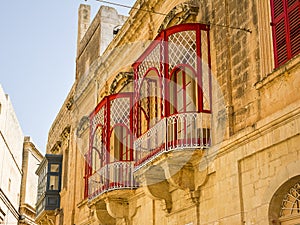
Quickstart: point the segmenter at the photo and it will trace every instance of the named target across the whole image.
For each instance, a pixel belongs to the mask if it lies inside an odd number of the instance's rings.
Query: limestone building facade
[[[36,213],[35,209],[36,199],[36,193],[38,181],[38,176],[34,173],[43,157],[30,138],[31,137],[24,137],[21,128],[9,97],[4,91],[0,84],[0,224],[10,225],[13,224],[27,224],[34,225]]]
[[[37,206],[38,210],[36,222],[40,224],[68,224],[85,225],[89,224],[146,225],[162,224],[205,225],[252,224],[267,225],[298,225],[300,220],[300,97],[299,93],[300,83],[299,73],[300,69],[300,0],[236,1],[230,0],[200,1],[162,0],[137,0],[120,30],[106,42],[105,50],[101,50],[102,42],[101,15],[106,9],[101,7],[93,22],[89,22],[89,6],[81,5],[79,11],[78,39],[75,81],[49,132],[46,156],[37,171],[39,177]],[[105,32],[113,34],[113,29],[120,25],[117,13],[107,13],[113,23]]]
[[[22,175],[22,164],[23,134],[11,102],[9,97],[0,86],[0,154],[1,158],[0,169],[0,224],[18,224],[19,216],[19,212],[20,190]]]
[[[36,193],[38,182],[38,177],[35,172],[43,159],[43,155],[39,151],[29,136],[25,136],[24,139],[23,145],[22,168],[22,179],[20,191],[19,221],[19,225],[35,225],[35,221],[36,211],[35,207],[36,201]]]

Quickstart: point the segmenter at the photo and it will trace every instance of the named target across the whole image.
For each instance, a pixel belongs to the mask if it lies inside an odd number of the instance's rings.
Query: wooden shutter
[[[275,64],[275,68],[283,64],[288,60],[299,53],[300,51],[300,0],[271,0],[272,18],[272,24],[271,22],[273,33],[274,52]]]
[[[290,41],[290,46],[291,48],[290,55],[291,53],[290,57],[292,57],[300,53],[300,0],[288,0],[287,4],[288,10],[289,31]]]

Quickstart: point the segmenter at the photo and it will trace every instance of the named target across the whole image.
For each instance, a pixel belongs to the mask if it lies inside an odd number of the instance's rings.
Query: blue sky
[[[41,1],[37,0],[18,1],[14,0],[10,0],[1,2],[0,25],[0,82],[4,90],[10,97],[25,136],[31,136],[34,142],[42,153],[45,153],[47,138],[49,129],[67,94],[74,81],[75,75],[75,63],[77,32],[77,15],[79,4],[90,4],[92,8],[92,16],[94,16],[102,3],[95,0],[45,0]],[[113,0],[113,2],[132,6],[135,0]],[[128,9],[115,7],[121,14],[128,15]]]

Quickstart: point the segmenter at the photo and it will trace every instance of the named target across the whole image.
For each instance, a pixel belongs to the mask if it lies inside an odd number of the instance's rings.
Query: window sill
[[[264,77],[261,80],[254,84],[254,86],[256,89],[257,90],[261,89],[261,88],[275,80],[275,79],[280,77],[285,74],[289,74],[289,71],[293,70],[299,63],[300,65],[300,54],[299,54],[287,62],[283,65],[275,69]]]

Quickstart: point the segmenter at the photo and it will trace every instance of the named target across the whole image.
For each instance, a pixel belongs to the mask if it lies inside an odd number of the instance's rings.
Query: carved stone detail
[[[129,214],[129,204],[127,200],[125,199],[117,198],[119,199],[111,198],[107,198],[105,199],[106,207],[108,212],[113,218],[120,219],[125,218],[123,219],[128,220]]]
[[[123,87],[127,85],[129,82],[133,80],[133,73],[131,72],[121,72],[117,74],[117,75],[110,86],[110,90],[109,92],[110,94],[114,94],[117,87],[119,86]]]
[[[69,140],[71,127],[70,126],[66,126],[68,127],[64,127],[66,128],[62,131],[61,136],[62,140]]]
[[[37,224],[42,225],[55,225],[55,218],[56,220],[55,212],[53,211],[49,212],[47,212],[40,216],[36,222]]]
[[[50,152],[54,154],[55,153],[59,153],[61,149],[62,143],[60,140],[58,141],[56,141],[56,142],[50,151],[52,151]]]
[[[143,173],[138,176],[137,178],[141,184],[145,193],[151,198],[155,200],[162,200],[162,201],[164,205],[164,209],[169,213],[171,212],[172,208],[172,197],[170,191],[169,193],[170,185],[165,176],[165,173],[163,168],[159,166],[154,166],[149,169]]]
[[[74,102],[74,100],[72,96],[71,98],[69,98],[66,104],[66,108],[69,110],[71,110]]]
[[[193,150],[189,151],[182,151],[172,152],[165,156],[161,156],[161,158],[156,160],[155,165],[145,167],[136,172],[135,176],[142,186],[145,193],[153,199],[162,200],[165,206],[165,210],[170,213],[172,209],[172,196],[170,192],[171,189],[175,188],[184,190],[188,195],[190,200],[195,204],[199,204],[200,190],[201,186],[206,182],[208,175],[208,165],[202,150]],[[203,164],[204,165],[199,165],[199,161]]]
[[[88,129],[90,124],[89,124],[90,122],[88,116],[83,116],[80,121],[77,127],[76,135],[80,138],[83,133]]]
[[[199,8],[196,1],[190,0],[192,1],[190,1],[183,3],[180,4],[173,8],[166,16],[158,31],[158,33],[167,28],[171,26],[171,25],[180,24],[188,19],[188,17],[192,15],[196,16],[198,14]],[[176,19],[177,19],[177,21],[173,21]]]
[[[91,206],[91,209],[95,212],[94,215],[96,219],[97,220],[101,223],[100,224],[112,225],[116,224],[116,220],[109,214],[106,208],[106,204],[103,200],[98,202],[95,205]]]

